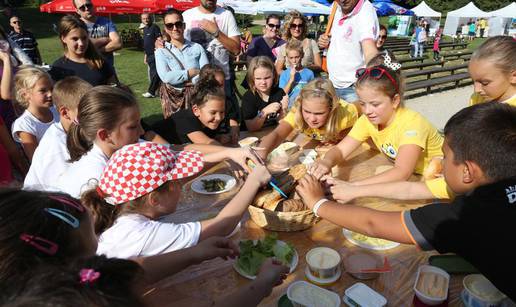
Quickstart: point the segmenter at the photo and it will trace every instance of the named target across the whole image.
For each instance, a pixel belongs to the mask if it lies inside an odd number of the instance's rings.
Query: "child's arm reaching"
[[[0,99],[6,100],[10,100],[12,96],[11,88],[12,84],[12,67],[10,59],[10,53],[8,49],[7,52],[0,51],[0,60],[2,63],[3,68],[2,69],[2,75],[0,79]]]
[[[260,144],[260,150],[257,149],[258,154],[260,155],[262,159],[265,159],[270,152],[284,141],[291,132],[292,132],[293,128],[291,125],[284,121],[280,121],[279,125],[272,131],[261,139]]]
[[[247,208],[252,202],[259,188],[269,182],[271,177],[265,166],[258,164],[250,174],[241,189],[233,198],[221,211],[216,217],[205,221],[201,221],[201,231],[199,241],[201,241],[209,237],[218,235],[225,236],[229,234],[236,226]]]
[[[145,272],[144,279],[144,284],[149,285],[154,283],[164,278],[174,274],[186,268],[191,265],[202,263],[203,261],[219,257],[224,259],[233,258],[238,255],[238,248],[235,243],[228,239],[219,237],[212,237],[199,243],[195,246],[154,256],[133,258],[134,261],[141,265]]]
[[[386,239],[406,244],[414,244],[410,237],[405,230],[401,217],[401,212],[385,212],[367,208],[351,205],[345,205],[330,201],[324,201],[316,211],[317,215],[335,224],[346,228],[369,236]],[[299,194],[307,207],[313,210],[314,205],[324,198],[324,190],[320,183],[314,176],[307,175],[300,180],[296,190]]]
[[[323,178],[330,186],[330,190],[334,199],[343,203],[346,203],[354,199],[362,197],[378,197],[403,200],[409,200],[430,199],[435,197],[424,182],[412,182],[404,181],[365,185],[357,185],[329,177]]]
[[[401,146],[395,160],[394,167],[377,175],[361,180],[352,183],[358,185],[365,185],[389,182],[398,181],[404,181],[409,179],[411,175],[414,171],[419,158],[422,152],[422,148],[416,145],[412,144],[407,144]]]
[[[195,131],[187,134],[188,138],[192,141],[192,143],[202,144],[221,145],[218,141],[206,135],[204,132],[200,131]]]
[[[356,149],[361,145],[361,142],[356,140],[350,136],[346,136],[346,137],[335,146],[334,146],[325,154],[324,158],[319,160],[315,161],[309,169],[308,172],[314,176],[319,179],[330,172],[332,167],[342,162]]]
[[[255,280],[239,288],[231,294],[216,300],[212,306],[236,307],[243,306],[257,306],[262,299],[270,295],[272,288],[282,283],[289,271],[288,267],[284,266],[270,258],[263,263]]]
[[[18,131],[18,136],[23,147],[25,153],[30,162],[38,145],[38,143],[37,138],[33,135],[29,133],[21,131],[19,133]]]

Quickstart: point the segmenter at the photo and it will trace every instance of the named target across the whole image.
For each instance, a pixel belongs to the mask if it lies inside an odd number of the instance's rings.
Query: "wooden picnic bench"
[[[461,59],[469,59],[473,52],[474,51],[465,50],[467,51],[462,51],[450,53],[445,53],[441,54],[441,57],[446,60]],[[428,58],[427,56],[424,56],[420,57],[416,57],[397,59],[396,61],[401,64],[412,62],[418,62],[423,63],[425,59],[426,61]]]
[[[421,76],[426,76],[429,80],[433,74],[445,72],[450,72],[451,75],[455,74],[456,71],[464,69],[467,69],[468,65],[468,63],[463,63],[463,64],[447,66],[431,68],[432,69],[422,70],[418,70],[407,72],[402,72],[402,75],[405,79],[410,78]]]
[[[440,47],[441,49],[446,48],[454,48],[452,49],[461,48],[466,48],[468,44],[464,43],[444,43],[440,45]],[[409,52],[412,48],[412,46],[408,45],[406,46],[394,47],[392,48],[386,47],[386,49],[392,52]],[[431,48],[431,46],[426,46],[426,48]]]
[[[402,70],[406,70],[419,68],[421,70],[426,67],[437,66],[444,66],[445,62],[446,61],[440,60],[442,61],[435,61],[419,63],[407,64],[402,64]]]
[[[421,89],[427,89],[424,93],[429,94],[432,92],[432,87],[436,86],[450,83],[454,83],[454,88],[457,88],[460,84],[461,81],[471,78],[468,72],[462,72],[464,73],[459,73],[440,77],[423,80],[410,82],[405,84],[405,92]],[[405,98],[415,96],[415,94],[410,95],[405,95]]]

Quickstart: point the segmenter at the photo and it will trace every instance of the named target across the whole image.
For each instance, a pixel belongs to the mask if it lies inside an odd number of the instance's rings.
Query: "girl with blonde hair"
[[[332,83],[328,80],[318,78],[305,85],[296,100],[293,108],[279,124],[277,128],[263,138],[260,143],[260,147],[265,149],[259,153],[264,157],[273,149],[286,139],[289,134],[294,130],[303,134],[307,137],[325,144],[336,144],[345,137],[358,118],[358,113],[355,106],[346,102],[338,97]]]

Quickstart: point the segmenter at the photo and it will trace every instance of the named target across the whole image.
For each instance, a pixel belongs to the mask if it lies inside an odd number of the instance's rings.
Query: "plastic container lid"
[[[387,299],[366,285],[360,282],[355,284],[346,290],[344,300],[348,306],[353,306],[353,307],[357,304],[363,307],[381,307],[387,305]],[[348,301],[352,300],[353,302]],[[355,305],[352,304],[355,303]]]
[[[296,281],[289,285],[287,291],[287,295],[290,300],[294,303],[294,307],[297,304],[303,306],[320,306],[337,307],[341,305],[341,300],[339,296],[335,293],[304,281]],[[297,295],[301,293],[302,297]]]

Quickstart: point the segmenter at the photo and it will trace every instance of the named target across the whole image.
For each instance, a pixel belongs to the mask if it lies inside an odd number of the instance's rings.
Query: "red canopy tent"
[[[92,0],[96,13],[100,15],[115,14],[130,14],[153,13],[160,13],[172,8],[177,9],[182,11],[199,5],[199,0]],[[53,0],[53,1],[40,5],[40,11],[50,13],[74,13],[76,10],[72,3],[72,0]]]

